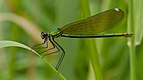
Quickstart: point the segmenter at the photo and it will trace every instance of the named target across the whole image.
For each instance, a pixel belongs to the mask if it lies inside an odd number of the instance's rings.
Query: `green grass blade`
[[[136,1],[134,0],[134,7],[136,10],[134,13],[135,17],[134,16],[135,22],[135,43],[136,45],[140,45],[143,38],[143,24],[142,26],[143,21],[143,17],[142,13],[143,15],[143,10],[142,9],[143,5],[141,4],[143,4],[143,0],[140,0]]]
[[[28,50],[31,51],[37,55],[42,58],[42,56],[41,56],[35,51],[29,47],[23,44],[17,42],[11,41],[0,41],[0,48],[10,47],[14,47],[12,46],[16,47],[20,47]],[[56,73],[57,73],[57,74],[62,80],[66,80],[67,79],[63,77],[65,76],[62,76],[53,66],[52,68],[52,64],[51,66],[44,58],[44,60],[52,70]]]
[[[130,64],[130,79],[132,80],[136,80],[137,79],[136,76],[136,62],[137,64],[136,59],[135,45],[135,38],[133,37],[134,38],[129,38],[128,42],[130,43],[129,48]],[[128,17],[129,15],[128,20],[128,31],[130,32],[134,32],[132,33],[136,32],[134,30],[134,11],[133,4],[133,0],[129,0],[129,12]]]

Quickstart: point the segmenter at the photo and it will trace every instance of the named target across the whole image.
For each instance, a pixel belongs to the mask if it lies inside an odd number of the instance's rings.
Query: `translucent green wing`
[[[76,34],[78,35],[83,34],[81,35],[92,34],[96,34],[104,31],[114,26],[121,21],[124,17],[124,12],[121,10],[117,8],[109,10],[108,10],[104,12],[98,14],[87,18],[82,20],[77,21],[66,25],[61,28],[60,27],[60,31],[64,34],[71,34],[76,35]]]

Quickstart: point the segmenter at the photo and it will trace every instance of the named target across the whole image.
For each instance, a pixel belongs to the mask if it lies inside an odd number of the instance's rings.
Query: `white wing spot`
[[[117,8],[115,8],[115,11],[121,11]]]

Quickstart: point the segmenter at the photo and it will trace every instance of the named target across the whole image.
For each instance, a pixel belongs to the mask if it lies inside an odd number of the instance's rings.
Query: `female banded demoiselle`
[[[41,32],[41,37],[44,41],[43,43],[33,46],[36,47],[43,44],[46,44],[46,48],[48,48],[48,41],[52,42],[53,48],[48,49],[41,52],[40,54],[53,49],[56,48],[57,48],[57,51],[55,51],[51,53],[45,54],[43,57],[43,58],[48,55],[59,52],[61,49],[62,53],[62,54],[55,68],[58,70],[59,66],[60,66],[63,59],[65,55],[65,51],[64,50],[55,40],[55,38],[63,37],[72,38],[97,38],[114,37],[130,37],[134,34],[130,33],[125,33],[109,34],[98,34],[104,31],[113,27],[123,20],[124,16],[124,12],[120,9],[117,8],[111,9],[95,15],[87,18],[85,19],[70,23],[60,28],[56,28],[54,31],[50,32],[46,33],[48,32]]]

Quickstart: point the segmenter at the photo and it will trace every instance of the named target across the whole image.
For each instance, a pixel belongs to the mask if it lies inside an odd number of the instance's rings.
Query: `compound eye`
[[[44,39],[47,35],[47,33],[41,32],[41,38]]]

